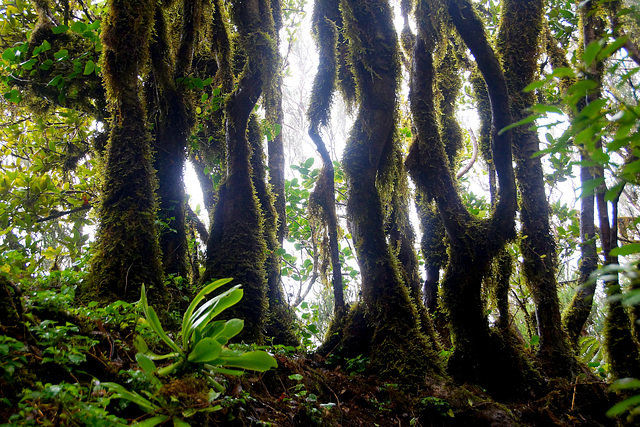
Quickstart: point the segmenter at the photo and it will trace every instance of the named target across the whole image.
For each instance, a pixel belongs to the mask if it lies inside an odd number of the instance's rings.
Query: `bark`
[[[252,169],[250,165],[251,149],[246,135],[249,117],[261,94],[264,86],[269,85],[275,70],[277,56],[276,45],[273,39],[274,29],[270,3],[265,0],[238,1],[231,2],[232,21],[238,28],[240,57],[243,61],[242,71],[235,89],[226,100],[226,150],[227,168],[225,182],[221,186],[212,229],[207,247],[206,270],[202,278],[205,282],[214,278],[231,277],[235,279],[232,283],[242,283],[244,291],[244,298],[231,309],[230,315],[245,319],[245,327],[241,337],[247,341],[260,342],[263,338],[263,329],[267,316],[267,288],[265,267],[266,255],[262,214],[252,181]]]
[[[614,378],[635,377],[640,377],[640,352],[637,343],[634,339],[629,314],[620,299],[608,298],[608,312],[605,318],[604,335],[605,343],[611,367],[611,372]],[[613,228],[611,223],[605,194],[608,190],[604,181],[596,190],[595,195],[596,205],[599,222],[599,233],[606,266],[618,264],[618,258],[610,253],[617,245],[617,206],[620,193],[611,203],[613,214]],[[604,31],[604,24],[596,12],[598,5],[588,1],[583,10],[583,37],[584,49],[590,43],[598,39]],[[601,64],[596,63],[587,71],[589,77],[595,80],[598,84],[598,89],[587,95],[586,105],[596,100],[601,96],[600,89],[603,69]],[[621,293],[621,287],[617,274],[612,274],[605,282],[605,293],[610,297]],[[593,175],[595,179],[604,178],[604,166],[596,164],[593,168]],[[602,149],[602,141],[598,140],[595,145],[595,149]]]
[[[388,233],[391,250],[399,261],[398,267],[403,281],[409,289],[410,296],[417,309],[422,333],[429,338],[435,349],[439,351],[438,335],[435,330],[431,317],[424,303],[421,289],[422,285],[419,273],[419,265],[414,246],[415,234],[409,219],[409,189],[407,173],[404,168],[401,150],[396,150],[394,170],[396,175],[393,180],[393,191],[390,204],[391,208]]]
[[[184,0],[183,5],[183,19],[176,63],[172,60],[164,14],[161,8],[156,9],[154,36],[150,48],[150,53],[152,68],[147,90],[147,97],[150,110],[149,115],[154,124],[155,148],[154,167],[157,171],[159,208],[158,218],[161,222],[160,243],[163,256],[163,266],[165,274],[174,276],[187,277],[188,273],[186,225],[186,195],[183,182],[183,174],[187,141],[193,121],[189,113],[184,91],[175,85],[176,79],[185,76],[190,70],[193,56],[195,35],[201,15],[201,0]]]
[[[264,219],[263,229],[267,252],[265,265],[267,284],[268,315],[265,327],[265,335],[272,339],[272,343],[295,346],[300,345],[292,328],[295,322],[295,315],[287,304],[281,284],[279,272],[280,257],[277,252],[280,246],[277,240],[277,213],[273,202],[274,197],[267,185],[264,154],[264,150],[262,146],[262,137],[256,115],[252,115],[249,122],[248,137],[252,150],[251,158],[252,180]],[[278,276],[273,278],[275,272]]]
[[[82,291],[81,299],[98,299],[104,302],[111,302],[117,300],[138,301],[141,285],[145,283],[151,301],[158,305],[165,299],[161,263],[161,256],[155,223],[156,204],[154,191],[156,183],[151,154],[151,138],[141,95],[140,78],[142,68],[148,55],[149,37],[154,14],[155,2],[113,0],[103,24],[102,40],[105,47],[103,73],[112,112],[112,129],[105,159],[102,201],[98,214],[99,226],[90,277]]]
[[[431,344],[419,330],[418,315],[407,288],[402,281],[386,240],[380,195],[376,180],[384,151],[391,153],[395,131],[396,92],[399,73],[397,38],[392,21],[389,3],[379,0],[341,0],[341,8],[352,67],[359,91],[359,111],[346,145],[343,161],[348,191],[347,212],[362,277],[363,300],[369,313],[369,323],[373,329],[368,351],[373,366],[382,376],[398,378],[402,382],[421,381],[427,372],[439,370]]]
[[[319,64],[317,73],[314,80],[308,113],[309,123],[309,135],[322,159],[323,165],[315,187],[310,197],[310,205],[316,210],[327,228],[332,271],[332,285],[334,297],[334,311],[335,321],[339,323],[346,310],[344,298],[342,275],[338,237],[338,223],[335,202],[335,195],[334,166],[325,144],[320,134],[320,128],[329,124],[330,111],[333,95],[336,89],[338,28],[336,23],[341,22],[338,2],[325,0],[314,2],[313,29],[319,51]]]
[[[580,213],[581,257],[578,272],[578,279],[576,293],[573,298],[563,317],[563,324],[573,344],[577,349],[578,342],[591,311],[597,284],[597,280],[589,280],[591,274],[598,268],[598,257],[596,249],[594,211],[594,194],[582,195]],[[594,179],[588,166],[583,165],[580,169],[580,178],[582,187],[587,182]],[[582,152],[580,161],[584,164],[589,160]]]
[[[549,219],[550,214],[544,186],[544,176],[540,156],[533,156],[540,148],[537,132],[523,126],[513,130],[514,157],[516,164],[515,172],[520,196],[521,232],[520,247],[523,258],[523,273],[536,305],[536,314],[540,341],[538,356],[546,372],[551,375],[570,377],[576,373],[576,362],[561,323],[560,303],[558,298],[556,277],[557,267],[556,245],[550,230]],[[498,44],[511,97],[511,109],[513,121],[519,121],[529,115],[529,108],[536,103],[534,93],[521,91],[537,77],[539,50],[544,10],[544,0],[528,0],[524,1],[508,0],[502,3],[502,19],[498,37]],[[525,31],[522,22],[527,22]]]
[[[462,203],[437,125],[434,95],[435,72],[431,52],[434,48],[433,41],[441,39],[436,29],[447,16],[438,16],[438,6],[422,1],[416,10],[419,32],[414,51],[410,87],[410,100],[416,130],[415,139],[410,149],[407,165],[418,188],[434,195],[449,241],[449,262],[442,280],[443,302],[448,311],[455,350],[449,360],[449,372],[458,380],[479,383],[495,394],[506,398],[529,392],[537,379],[510,341],[490,331],[481,296],[482,279],[487,275],[491,261],[513,235],[516,202],[514,177],[511,162],[511,141],[509,132],[498,134],[498,130],[510,123],[511,118],[508,94],[505,80],[496,57],[488,43],[481,23],[468,1],[449,1],[448,14],[461,37],[474,56],[484,77],[491,102],[493,122],[492,137],[493,157],[498,175],[498,200],[490,218],[485,221],[472,217]]]

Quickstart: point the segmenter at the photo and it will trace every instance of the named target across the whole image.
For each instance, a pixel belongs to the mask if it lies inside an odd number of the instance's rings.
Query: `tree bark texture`
[[[280,245],[277,240],[277,217],[276,208],[273,203],[274,197],[267,185],[264,152],[262,144],[262,136],[256,115],[252,114],[249,121],[248,136],[252,151],[251,158],[252,180],[263,216],[264,222],[263,226],[264,238],[267,250],[265,265],[267,285],[268,314],[265,327],[266,336],[272,339],[273,344],[278,344],[296,346],[300,344],[292,328],[295,322],[295,315],[287,303],[281,284],[279,265],[281,261],[278,251]]]
[[[262,341],[268,306],[265,265],[267,248],[264,240],[263,217],[252,181],[251,150],[247,136],[249,117],[265,86],[271,83],[277,63],[276,43],[273,38],[274,28],[270,2],[263,0],[238,1],[231,2],[231,17],[239,32],[239,47],[242,53],[243,65],[235,90],[230,94],[226,102],[226,150],[227,168],[225,182],[221,186],[213,227],[207,247],[206,270],[202,281],[208,281],[214,278],[231,277],[235,279],[232,283],[243,284],[244,298],[231,309],[231,314],[243,318],[246,324],[241,337],[248,341]]]
[[[369,351],[373,366],[383,375],[399,378],[403,381],[418,381],[429,371],[438,370],[431,344],[420,331],[417,311],[401,278],[394,257],[387,245],[379,187],[375,185],[384,152],[390,153],[395,136],[396,104],[396,93],[399,71],[396,33],[392,23],[389,3],[381,0],[341,0],[341,8],[346,36],[349,42],[349,54],[358,89],[359,111],[345,148],[343,162],[348,188],[347,214],[361,272],[363,297],[373,330]]]
[[[537,132],[522,126],[513,130],[513,142],[516,167],[515,171],[520,197],[521,230],[520,247],[523,258],[523,271],[527,285],[531,291],[536,305],[536,313],[540,342],[537,355],[549,375],[571,377],[575,372],[577,365],[562,325],[556,278],[557,266],[556,245],[550,230],[549,219],[550,213],[545,191],[544,176],[540,157],[533,155],[540,150]],[[511,98],[511,111],[514,122],[529,116],[529,109],[536,101],[533,91],[526,93],[522,90],[536,79],[538,69],[539,46],[541,41],[544,0],[507,0],[502,3],[502,18],[498,38],[498,45]],[[522,22],[528,23],[524,29]]]
[[[326,225],[328,234],[332,273],[332,284],[334,296],[334,313],[338,322],[346,309],[344,298],[342,272],[338,239],[338,223],[335,199],[335,173],[333,163],[325,144],[320,134],[320,128],[329,124],[330,116],[330,110],[334,93],[336,89],[337,67],[338,24],[342,23],[339,7],[339,2],[328,0],[319,0],[314,3],[314,10],[312,20],[314,33],[319,52],[319,65],[313,84],[309,108],[307,114],[309,118],[309,136],[313,141],[322,159],[323,165],[315,187],[310,197],[310,203],[316,210],[321,219]]]
[[[148,54],[150,30],[154,18],[155,2],[140,0],[135,1],[115,0],[110,3],[107,19],[103,24],[102,40],[105,47],[103,72],[112,114],[112,127],[105,160],[102,202],[98,213],[100,226],[97,234],[96,251],[92,262],[90,279],[84,288],[82,298],[96,298],[108,302],[120,299],[135,301],[139,300],[141,284],[145,283],[151,301],[157,304],[163,300],[163,277],[160,262],[160,250],[155,222],[156,212],[155,190],[156,180],[152,165],[151,138],[141,95],[140,75]]]
[[[416,12],[419,31],[413,54],[410,88],[410,99],[416,134],[407,159],[407,166],[418,188],[434,197],[449,240],[449,259],[442,282],[444,305],[448,311],[454,347],[449,363],[450,373],[459,380],[476,382],[485,386],[493,393],[507,396],[529,392],[537,380],[510,341],[490,331],[481,294],[482,281],[489,271],[490,263],[513,234],[516,203],[514,178],[511,163],[511,144],[510,133],[498,134],[498,130],[511,122],[510,106],[505,79],[496,57],[488,43],[481,22],[475,14],[470,3],[466,1],[449,1],[447,12],[442,11],[440,2],[419,2]],[[498,200],[490,218],[486,220],[476,219],[467,211],[457,190],[438,126],[434,93],[435,75],[432,53],[441,37],[436,28],[440,28],[442,20],[448,20],[446,12],[463,40],[474,56],[486,82],[492,110],[493,125],[492,134],[492,154],[498,174]]]

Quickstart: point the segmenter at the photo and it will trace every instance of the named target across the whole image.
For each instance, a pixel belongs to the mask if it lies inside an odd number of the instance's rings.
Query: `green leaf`
[[[607,417],[614,417],[618,416],[622,414],[631,408],[640,405],[640,395],[636,395],[622,401],[615,405],[606,412]]]
[[[625,256],[638,253],[640,252],[640,243],[632,243],[623,246],[614,248],[610,251],[610,255],[613,256]]]
[[[79,34],[81,34],[85,31],[87,30],[87,26],[85,23],[81,22],[75,22],[71,25],[70,29],[75,32]]]
[[[191,427],[191,425],[190,424],[175,417],[173,419],[173,423],[174,427]]]
[[[158,407],[142,396],[135,392],[131,392],[126,389],[122,386],[116,383],[104,382],[100,384],[110,391],[114,392],[117,398],[122,398],[130,401],[135,403],[147,412],[152,412],[159,409]]]
[[[222,345],[226,345],[230,339],[237,335],[243,330],[244,326],[244,320],[234,318],[226,322],[224,329],[215,337],[218,342]]]
[[[163,423],[169,419],[170,417],[166,415],[159,415],[152,417],[135,424],[136,427],[153,427],[162,423]]]
[[[525,124],[531,123],[540,118],[540,115],[535,114],[530,116],[529,116],[515,123],[513,123],[501,129],[498,133],[498,135],[501,135],[510,130],[516,127],[517,127],[521,126]]]
[[[640,389],[640,379],[632,378],[624,378],[614,382],[611,386],[611,390],[621,390]]]
[[[148,306],[145,287],[143,283],[141,290],[141,299],[143,310],[147,319],[149,324],[156,334],[161,339],[174,350],[179,353],[183,354],[182,350],[176,345],[174,341],[170,339],[162,327],[158,317],[155,311],[152,307]]]
[[[586,48],[582,56],[584,62],[587,67],[590,67],[593,62],[602,48],[600,39],[590,43]]]
[[[572,68],[568,67],[561,67],[554,70],[550,77],[560,78],[571,77],[575,77],[575,72]]]
[[[59,76],[55,76],[48,84],[50,86],[58,86],[63,79],[61,75],[57,75]]]
[[[309,158],[305,161],[304,166],[304,167],[308,169],[312,167],[314,163],[315,158]]]
[[[523,91],[524,92],[530,92],[539,88],[545,85],[546,81],[544,80],[539,80],[541,81],[536,81],[531,83],[524,88]]]
[[[193,322],[193,328],[200,328],[205,326],[209,321],[217,316],[223,311],[239,302],[242,299],[243,293],[242,289],[239,289],[240,285],[236,285],[235,287],[214,298],[215,302],[211,307],[211,309],[205,310],[199,315],[197,311],[194,315],[195,319]]]
[[[603,183],[604,183],[604,178],[601,177],[599,178],[594,179],[584,182],[582,186],[582,192],[580,196],[581,198],[589,195],[594,194],[596,188]]]
[[[15,61],[16,57],[14,49],[10,48],[4,51],[2,55],[2,59],[6,61]]]
[[[183,347],[187,348],[188,341],[191,331],[191,326],[194,319],[192,315],[200,303],[209,293],[222,286],[234,279],[228,278],[220,279],[206,285],[193,299],[183,316],[182,330],[183,338]]]
[[[69,28],[69,26],[65,25],[62,25],[52,28],[52,32],[55,34],[60,34],[66,32]]]
[[[68,55],[68,50],[64,49],[62,49],[60,50],[54,54],[54,58],[57,60],[60,60],[66,58]]]
[[[156,365],[155,364],[146,354],[142,353],[137,353],[135,357],[139,365],[143,370],[143,371],[149,375],[153,374],[157,369]]]
[[[597,58],[600,61],[608,58],[615,52],[625,45],[628,39],[627,34],[625,36],[615,40],[609,44],[603,49],[598,53]]]
[[[239,376],[244,374],[244,370],[237,370],[221,368],[217,366],[215,366],[210,368],[212,371],[221,373],[227,375]]]
[[[266,371],[272,368],[277,368],[277,363],[275,359],[267,353],[263,351],[251,351],[235,357],[221,357],[225,360],[223,366],[254,370],[257,371]]]
[[[95,71],[95,64],[93,60],[89,60],[85,65],[84,71],[83,73],[84,75],[88,75]]]
[[[204,363],[209,362],[217,358],[220,354],[222,349],[222,345],[214,338],[204,338],[198,343],[188,356],[188,361],[192,363]]]

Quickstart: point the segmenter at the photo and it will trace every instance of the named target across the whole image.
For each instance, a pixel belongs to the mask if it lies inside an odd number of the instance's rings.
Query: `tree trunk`
[[[591,311],[597,284],[597,280],[589,280],[591,275],[598,267],[598,258],[596,249],[594,213],[594,194],[582,195],[580,215],[581,255],[576,292],[569,306],[566,310],[563,317],[563,325],[576,349],[578,341]],[[591,181],[593,177],[588,166],[580,166],[580,173],[581,186],[584,187],[587,182]],[[581,153],[581,160],[583,164],[588,161],[588,157]]]
[[[418,188],[424,193],[431,193],[435,199],[449,239],[449,261],[442,281],[443,302],[449,313],[454,350],[449,361],[450,372],[456,379],[482,384],[495,394],[505,397],[528,393],[537,379],[510,341],[490,331],[481,296],[482,281],[488,272],[491,261],[513,235],[516,202],[514,177],[511,165],[511,146],[510,133],[498,134],[498,130],[511,122],[510,108],[506,83],[498,62],[486,39],[482,25],[469,2],[451,0],[449,4],[449,14],[455,27],[474,56],[487,84],[492,109],[493,125],[493,159],[498,173],[499,197],[491,217],[487,220],[480,220],[471,216],[464,206],[457,189],[437,124],[434,91],[435,76],[431,52],[435,47],[429,42],[440,39],[440,18],[427,4],[421,3],[416,10],[419,32],[414,50],[410,89],[410,98],[416,133],[407,161],[408,168]]]
[[[338,30],[337,24],[341,22],[339,6],[338,2],[330,0],[319,0],[314,3],[314,8],[312,20],[313,29],[319,51],[319,64],[317,73],[314,79],[309,108],[307,113],[310,123],[308,132],[316,147],[322,159],[323,165],[315,187],[310,197],[311,207],[317,210],[322,221],[326,224],[329,242],[332,271],[332,283],[334,298],[334,321],[340,323],[342,317],[346,311],[343,288],[342,271],[338,239],[338,222],[335,204],[335,192],[334,167],[330,156],[325,144],[320,135],[320,127],[328,125],[330,118],[330,109],[336,86],[337,72],[337,56]]]
[[[421,381],[429,371],[439,370],[432,345],[420,331],[416,309],[401,278],[386,240],[380,196],[376,181],[383,152],[391,153],[395,132],[396,91],[399,70],[396,35],[387,1],[341,0],[341,9],[353,70],[359,91],[359,112],[346,145],[343,162],[348,188],[347,212],[362,277],[363,299],[368,311],[373,333],[369,346],[369,353],[373,367],[383,376],[397,378],[403,382]]]
[[[110,3],[107,19],[103,23],[102,41],[105,47],[103,72],[112,111],[112,128],[105,159],[102,201],[98,214],[99,226],[90,277],[83,288],[81,299],[98,299],[104,302],[111,302],[120,299],[133,302],[139,300],[141,284],[145,283],[151,301],[158,304],[165,300],[160,250],[155,222],[156,214],[156,204],[154,191],[156,184],[150,145],[151,138],[141,95],[140,76],[148,55],[149,37],[154,15],[155,2],[143,0],[133,1],[115,0]]]
[[[514,156],[517,166],[515,171],[520,197],[521,228],[520,247],[523,258],[523,273],[536,305],[536,314],[540,339],[538,356],[546,372],[551,375],[571,377],[575,373],[577,365],[561,323],[560,305],[557,292],[557,260],[555,243],[549,227],[549,208],[545,192],[543,171],[540,157],[533,155],[540,150],[537,132],[522,126],[513,130]],[[542,0],[507,0],[502,3],[502,19],[498,37],[498,42],[511,98],[511,110],[514,123],[530,115],[529,108],[536,103],[533,91],[526,93],[522,90],[537,77],[544,4]]]
[[[273,344],[278,344],[296,346],[300,344],[293,330],[295,315],[286,302],[279,275],[280,256],[277,251],[280,247],[277,240],[277,213],[273,202],[274,198],[265,181],[266,176],[264,152],[262,144],[262,136],[256,115],[252,114],[249,122],[248,137],[252,149],[251,160],[253,179],[252,180],[264,219],[263,229],[267,252],[265,265],[267,284],[268,314],[265,327],[265,336],[271,338]],[[277,276],[273,277],[275,271]]]
[[[239,40],[244,66],[236,87],[226,102],[226,141],[227,171],[225,181],[221,187],[212,230],[207,247],[206,270],[202,281],[208,281],[214,278],[229,277],[235,279],[232,283],[243,284],[244,298],[231,309],[230,315],[237,316],[245,320],[245,327],[241,337],[248,341],[258,342],[262,340],[267,313],[267,288],[265,267],[266,255],[262,214],[252,181],[252,172],[250,164],[251,150],[247,136],[249,117],[262,92],[263,86],[270,84],[277,62],[276,44],[273,39],[274,29],[270,3],[266,0],[256,0],[231,2],[232,18],[238,30]]]
[[[160,222],[160,242],[163,258],[163,266],[165,274],[187,278],[188,274],[186,224],[186,195],[183,182],[183,174],[187,141],[193,122],[188,113],[184,92],[176,86],[175,79],[185,75],[191,67],[195,34],[201,14],[200,0],[185,0],[183,6],[183,21],[178,54],[178,62],[174,63],[170,50],[164,12],[161,8],[156,8],[154,33],[150,47],[150,54],[152,67],[146,93],[149,107],[149,116],[154,125],[156,153],[154,159],[154,167],[157,171],[159,208],[158,215]]]

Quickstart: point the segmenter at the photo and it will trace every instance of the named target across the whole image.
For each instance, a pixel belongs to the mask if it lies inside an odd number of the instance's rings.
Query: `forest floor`
[[[212,396],[209,385],[195,373],[187,373],[172,379],[148,379],[136,361],[136,351],[132,344],[137,313],[124,314],[111,310],[108,322],[55,310],[36,309],[27,315],[28,320],[20,327],[0,327],[0,425],[76,425],[99,426],[124,425],[166,415],[165,424],[172,426],[171,418],[190,423],[172,425],[213,426],[527,426],[622,426],[621,421],[607,418],[605,412],[621,398],[607,392],[606,384],[595,377],[584,376],[573,382],[566,380],[547,380],[546,392],[523,401],[496,402],[481,387],[455,384],[448,378],[430,378],[410,390],[390,381],[383,381],[368,369],[367,358],[360,357],[341,361],[298,353],[291,347],[276,346],[268,349],[278,361],[278,368],[264,373],[245,372],[244,376],[219,378],[227,390],[219,396]],[[117,398],[100,384],[107,381],[118,383],[145,396],[157,406],[145,411],[127,400]],[[162,425],[150,423],[140,425]]]

